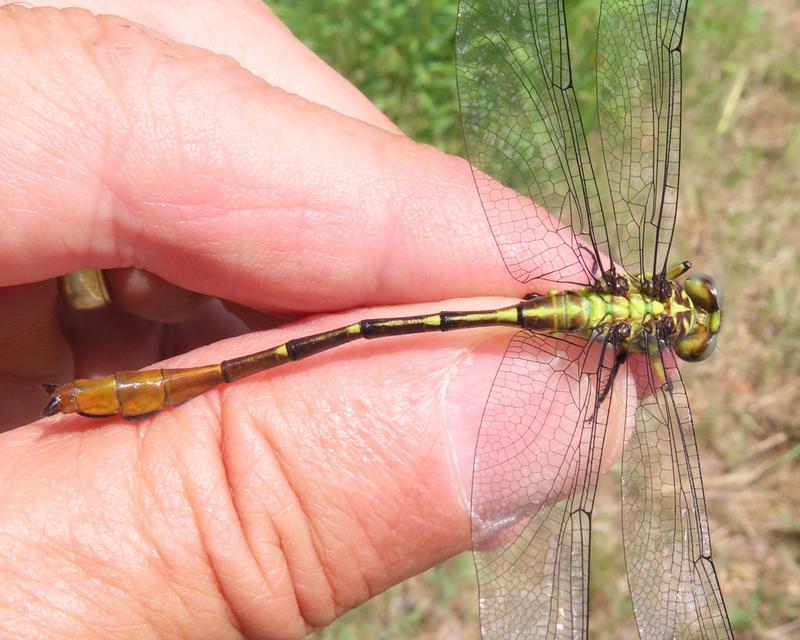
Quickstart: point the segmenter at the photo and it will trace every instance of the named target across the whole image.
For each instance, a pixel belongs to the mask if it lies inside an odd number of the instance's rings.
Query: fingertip
[[[177,286],[153,274],[141,269],[124,268],[106,270],[104,274],[111,290],[114,302],[121,309],[133,315],[156,322],[173,324],[187,320],[195,313],[204,300],[202,295]]]

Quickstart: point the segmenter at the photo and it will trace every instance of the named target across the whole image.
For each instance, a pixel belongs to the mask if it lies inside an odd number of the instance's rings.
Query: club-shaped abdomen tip
[[[51,416],[57,413],[73,413],[77,411],[77,406],[75,400],[75,383],[71,382],[63,385],[47,384],[43,384],[42,387],[47,393],[51,394],[51,398],[41,414],[44,416]]]

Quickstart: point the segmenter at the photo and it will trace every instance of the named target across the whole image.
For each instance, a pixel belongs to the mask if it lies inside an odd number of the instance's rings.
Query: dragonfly
[[[212,388],[361,339],[490,326],[515,327],[490,389],[477,438],[470,507],[474,555],[479,584],[481,633],[484,639],[571,639],[588,637],[591,522],[612,398],[621,398],[626,426],[621,465],[622,525],[627,575],[638,633],[641,638],[734,638],[712,558],[706,503],[692,418],[678,360],[697,362],[713,353],[722,321],[722,294],[713,277],[687,274],[690,262],[670,263],[679,191],[681,108],[681,50],[688,0],[601,0],[596,75],[602,165],[593,165],[573,83],[564,1],[552,0],[461,0],[456,31],[456,76],[464,136],[478,194],[509,276],[530,287],[549,287],[504,308],[370,319],[289,341],[266,350],[206,366],[124,372],[45,387],[51,396],[43,414],[72,413],[140,419],[188,400]]]

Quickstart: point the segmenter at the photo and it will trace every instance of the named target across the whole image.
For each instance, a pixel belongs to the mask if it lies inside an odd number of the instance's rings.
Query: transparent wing
[[[612,255],[621,262],[628,274],[642,278],[666,270],[676,219],[679,183],[681,103],[681,45],[687,0],[603,0],[598,35],[597,90],[600,127],[605,162],[618,234],[613,243],[617,245]]]
[[[607,268],[608,242],[607,231],[572,82],[563,1],[486,0],[460,0],[456,40],[456,70],[463,129],[479,195],[505,264],[513,277],[522,282],[539,279],[589,285]]]
[[[519,331],[510,343],[491,390],[479,431],[473,479],[471,509],[474,553],[479,582],[481,627],[484,640],[585,638],[588,624],[588,598],[590,523],[610,397],[602,392],[609,389],[614,356],[613,349],[577,336],[544,336]]]
[[[672,390],[655,379],[647,358],[638,359],[628,366],[642,399],[636,411],[635,430],[624,445],[622,474],[624,543],[627,571],[637,624],[641,639],[665,638],[719,640],[733,637],[712,559],[709,528],[693,424],[684,386],[672,355],[667,353],[663,359]]]

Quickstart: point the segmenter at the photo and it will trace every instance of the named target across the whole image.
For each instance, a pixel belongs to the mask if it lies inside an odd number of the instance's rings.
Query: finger
[[[149,366],[153,362],[246,332],[250,329],[242,320],[226,310],[220,300],[206,299],[189,318],[180,322],[167,324],[150,320],[123,312],[114,307],[88,313],[62,310],[59,316],[60,325],[74,354],[74,371],[67,377],[37,379],[33,382],[95,377],[115,371],[134,370]],[[36,395],[36,406],[41,410],[42,393]]]
[[[42,382],[99,376],[112,371],[138,369],[161,359],[259,327],[276,325],[253,311],[247,314],[251,327],[216,300],[196,301],[196,294],[179,290],[152,277],[141,278],[115,271],[108,280],[117,285],[115,295],[123,308],[132,313],[134,318],[115,306],[87,312],[61,308],[57,314],[55,282],[49,281],[0,289],[0,384],[5,400],[0,403],[0,432],[33,421],[41,415],[43,393],[41,387]]]
[[[294,37],[281,21],[260,0],[191,0],[172,0],[168,3],[154,3],[137,0],[57,0],[53,2],[31,2],[25,4],[32,6],[81,7],[94,13],[119,15],[163,33],[174,40],[233,57],[245,68],[273,85],[349,116],[394,133],[400,133],[399,129],[357,89]]]
[[[3,399],[0,403],[0,431],[32,421],[40,414],[42,394],[38,384],[43,380],[68,378],[72,373],[72,361],[71,354],[56,320],[55,309],[55,283],[51,281],[13,287],[0,288],[0,348],[0,383]]]
[[[187,320],[196,312],[203,299],[198,294],[178,287],[154,275],[139,269],[112,269],[104,272],[104,276],[113,294],[113,299],[117,307],[139,317],[161,323],[175,323]]]
[[[0,278],[5,283],[44,279],[84,266],[111,267],[138,266],[182,287],[262,309],[308,311],[496,292],[519,295],[524,287],[511,285],[499,258],[465,162],[326,110],[263,84],[226,59],[159,39],[115,18],[96,18],[79,11],[26,11],[2,12],[3,87],[31,87],[31,91],[17,91],[0,101],[15,117],[0,117],[0,140],[26,140],[25,147],[5,147],[7,188],[0,196],[11,230],[0,237]],[[69,77],[51,71],[68,59]]]
[[[126,606],[112,608],[170,632],[178,616],[170,609],[178,575],[184,606],[207,621],[210,635],[220,637],[232,616],[245,636],[297,638],[395,583],[467,548],[470,542],[467,509],[475,434],[509,331],[482,329],[435,335],[404,336],[385,341],[364,341],[222,389],[135,426],[111,422],[86,424],[85,419],[65,417],[59,423],[28,428],[30,448],[26,465],[15,461],[15,469],[36,468],[36,472],[13,478],[9,495],[27,495],[27,522],[46,528],[56,512],[64,526],[48,547],[63,550],[39,564],[52,573],[65,558],[78,557],[91,568],[93,584],[125,584]],[[359,318],[350,312],[214,345],[170,364],[185,365],[267,347],[294,337],[347,324]],[[92,602],[80,610],[96,625],[108,606],[87,587]],[[399,309],[373,309],[374,316],[433,312],[436,306],[423,305]],[[51,461],[71,457],[74,447],[80,447],[80,474]],[[104,538],[118,541],[113,554],[104,554],[92,527]],[[448,307],[465,309],[477,301],[450,301]],[[69,533],[78,520],[84,533],[79,539]],[[478,303],[487,307],[509,302],[491,298]],[[544,423],[531,426],[551,438]],[[73,499],[79,481],[82,501]]]
[[[195,293],[175,286],[148,272],[138,269],[127,268],[102,271],[91,269],[82,269],[59,278],[59,298],[66,307],[78,311],[92,311],[114,305],[119,309],[138,317],[160,323],[171,324],[184,323],[195,315],[205,299]],[[239,318],[252,330],[262,330],[274,327],[289,318],[266,315],[234,303],[228,303],[223,300],[226,309]]]

